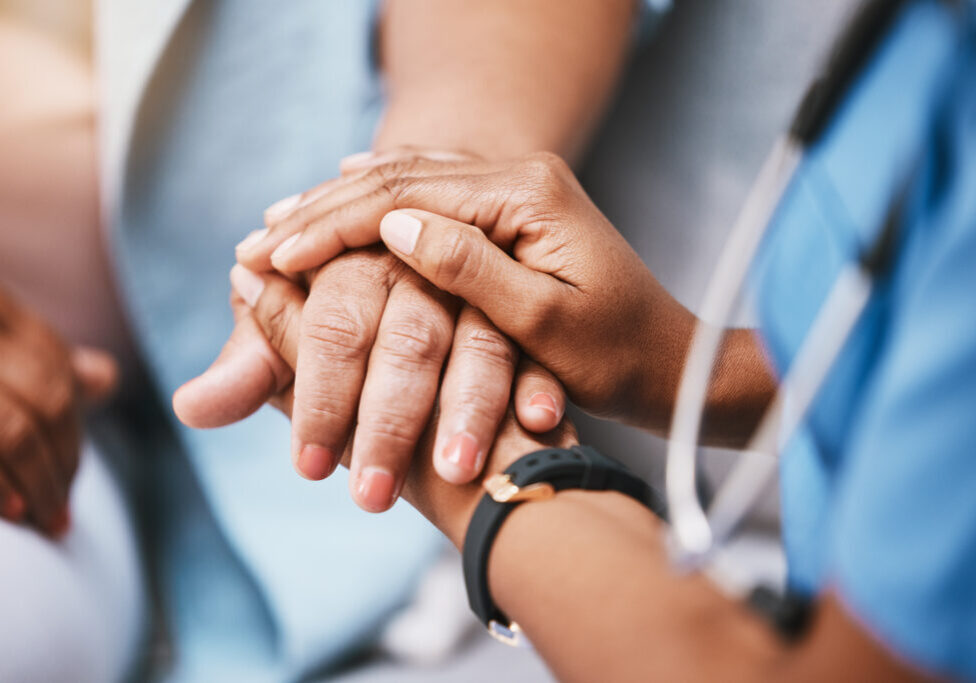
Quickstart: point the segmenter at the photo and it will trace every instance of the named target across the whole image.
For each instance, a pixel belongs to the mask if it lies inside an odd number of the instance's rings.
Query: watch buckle
[[[512,482],[508,474],[499,473],[491,476],[484,482],[483,486],[492,499],[499,503],[509,503],[544,500],[552,498],[556,492],[551,484],[543,482],[520,487]]]
[[[502,643],[511,647],[522,647],[525,643],[521,628],[517,623],[513,622],[507,625],[502,624],[496,620],[491,620],[488,625],[488,633],[495,639]]]

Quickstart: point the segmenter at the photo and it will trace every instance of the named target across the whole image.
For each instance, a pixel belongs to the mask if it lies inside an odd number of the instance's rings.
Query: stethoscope
[[[902,208],[900,199],[890,208],[888,218],[871,245],[842,268],[772,400],[734,468],[716,492],[706,513],[698,494],[697,445],[709,383],[726,326],[736,308],[753,259],[779,205],[787,193],[808,150],[821,139],[853,83],[875,52],[908,0],[870,0],[863,4],[838,40],[821,76],[811,85],[789,129],[767,158],[734,226],[710,280],[679,385],[667,452],[666,489],[670,523],[670,551],[679,568],[706,569],[778,471],[778,456],[802,422],[830,370],[868,304],[873,288],[892,260]]]

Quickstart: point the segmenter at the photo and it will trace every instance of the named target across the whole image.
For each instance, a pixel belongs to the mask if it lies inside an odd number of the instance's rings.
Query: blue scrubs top
[[[835,590],[859,622],[895,652],[922,667],[946,674],[976,678],[976,20],[976,3],[949,4],[926,0],[911,4],[850,94],[823,141],[812,151],[772,225],[756,271],[764,339],[775,366],[786,369],[841,268],[873,240],[907,177],[913,177],[894,264],[882,280],[812,409],[805,426],[788,447],[781,465],[784,534],[792,586],[807,593]]]

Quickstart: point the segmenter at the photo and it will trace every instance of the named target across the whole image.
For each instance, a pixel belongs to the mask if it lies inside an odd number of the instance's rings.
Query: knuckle
[[[415,170],[417,166],[417,158],[395,160],[377,166],[368,173],[371,182],[376,186],[377,192],[387,195],[392,202],[396,203],[410,183],[409,177]]]
[[[421,425],[416,417],[392,410],[372,410],[360,421],[360,427],[367,438],[372,439],[378,439],[411,450],[415,445],[418,438]]]
[[[366,247],[345,253],[325,265],[315,276],[312,283],[312,288],[316,289],[324,282],[340,280],[350,281],[367,286],[374,285],[379,282],[386,285],[389,275],[395,264],[401,263],[397,258],[384,249],[373,247]]]
[[[473,422],[497,425],[506,412],[511,385],[505,384],[500,392],[487,391],[483,385],[461,387],[451,401],[453,405],[458,406],[455,410],[471,419]]]
[[[306,401],[301,402],[301,411],[307,421],[317,424],[326,424],[345,423],[350,417],[349,411],[345,409],[343,404],[337,397],[318,390],[307,397]]]
[[[292,313],[285,307],[279,307],[267,313],[266,320],[266,330],[271,344],[274,348],[279,349],[283,348],[288,340],[288,331],[291,327]]]
[[[379,346],[387,354],[399,361],[409,365],[426,366],[436,362],[440,362],[445,354],[449,338],[442,326],[430,318],[420,315],[414,315],[389,325],[381,336]]]
[[[570,171],[568,166],[562,158],[552,152],[538,152],[529,155],[523,159],[523,164],[529,176],[533,178],[543,186],[554,186],[561,182]]]
[[[482,364],[494,367],[514,367],[518,359],[518,353],[513,344],[496,330],[479,327],[464,334],[457,344],[457,352],[466,359],[470,358]]]
[[[302,336],[314,345],[316,354],[330,360],[362,356],[370,351],[371,341],[364,322],[361,317],[348,311],[334,310],[311,316],[305,316],[302,322]]]
[[[464,229],[448,230],[444,234],[441,249],[443,256],[435,263],[433,275],[437,282],[449,288],[467,279],[476,278],[480,255],[475,241],[471,240]]]

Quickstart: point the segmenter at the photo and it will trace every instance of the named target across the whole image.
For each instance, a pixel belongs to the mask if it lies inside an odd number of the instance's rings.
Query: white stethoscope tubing
[[[776,456],[783,451],[789,439],[797,430],[835,361],[868,303],[874,282],[858,262],[851,262],[844,267],[795,357],[786,376],[741,458],[712,501],[708,513],[713,543],[720,543],[727,539],[747,513],[777,470]]]
[[[713,546],[712,529],[698,498],[696,471],[698,438],[706,396],[715,361],[725,333],[725,327],[734,310],[750,265],[781,198],[789,186],[803,156],[802,147],[786,137],[776,145],[764,164],[727,241],[708,285],[679,386],[672,421],[666,471],[666,494],[673,538],[680,555],[704,556]]]
[[[727,324],[735,308],[750,266],[764,235],[803,158],[802,146],[788,137],[774,148],[745,204],[729,238],[710,281],[679,386],[667,458],[666,493],[671,524],[672,549],[679,565],[690,568],[700,565],[720,543],[724,542],[751,508],[778,468],[776,457],[799,426],[870,298],[874,280],[858,260],[844,265],[783,380],[739,460],[716,495],[706,515],[697,493],[697,444],[709,384]]]

